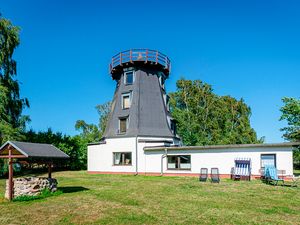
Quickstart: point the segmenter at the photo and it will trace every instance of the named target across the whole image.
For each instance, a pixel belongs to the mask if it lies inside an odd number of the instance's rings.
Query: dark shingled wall
[[[163,97],[163,91],[159,83],[159,79],[157,75],[158,71],[153,71],[146,69],[136,68],[135,77],[135,82],[131,85],[125,85],[123,73],[120,77],[114,96],[112,107],[112,109],[104,136],[105,138],[116,137],[146,136],[169,137],[175,137],[170,128],[167,121],[167,114],[168,114]],[[119,122],[119,117],[126,117],[129,116],[129,126],[125,134],[118,134]],[[132,96],[131,107],[128,109],[122,109],[122,94],[130,91],[132,91]]]

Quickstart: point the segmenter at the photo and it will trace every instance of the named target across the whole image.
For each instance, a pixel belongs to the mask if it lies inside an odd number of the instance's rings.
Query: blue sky
[[[21,83],[21,95],[29,98],[31,105],[30,109],[25,110],[25,114],[29,114],[32,120],[28,127],[37,130],[44,130],[50,127],[54,130],[69,134],[76,134],[74,127],[76,120],[83,119],[90,123],[97,123],[98,118],[95,105],[111,100],[115,86],[108,73],[108,65],[111,57],[120,51],[132,48],[145,48],[156,49],[168,55],[173,63],[170,78],[166,84],[168,91],[175,91],[177,80],[182,77],[189,79],[200,79],[212,85],[217,94],[243,98],[252,110],[251,124],[260,136],[266,136],[266,142],[282,142],[282,133],[278,130],[286,124],[278,121],[280,116],[281,98],[285,96],[300,97],[299,85],[300,81],[300,1],[294,1],[141,1],[94,1],[88,0],[74,1],[37,1],[0,0],[0,11],[4,17],[11,19],[14,24],[21,27],[21,44],[14,55],[18,65],[18,78]]]

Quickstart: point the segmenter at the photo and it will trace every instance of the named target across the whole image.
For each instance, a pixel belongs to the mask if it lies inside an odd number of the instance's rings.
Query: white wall
[[[135,172],[135,158],[136,160],[135,148],[136,138],[114,138],[110,139],[106,139],[106,144],[94,145],[88,145],[88,171],[93,172]],[[113,165],[113,152],[132,152],[132,165],[128,166],[117,166]]]
[[[259,148],[245,148],[223,149],[197,150],[178,150],[168,151],[168,155],[191,155],[191,170],[167,170],[167,160],[168,159],[164,158],[163,163],[163,169],[164,173],[199,173],[201,167],[211,169],[209,168],[215,167],[219,168],[220,174],[230,174],[232,166],[234,168],[234,160],[237,158],[251,158],[252,168],[252,175],[259,175],[259,171],[261,167],[261,154],[276,154],[276,161],[277,169],[286,171],[286,175],[293,175],[293,170],[292,147],[261,147]],[[161,168],[161,157],[164,152],[162,151],[145,151],[146,159],[145,163],[147,172],[160,172]]]
[[[161,156],[166,153],[163,151],[144,151],[144,146],[163,146],[163,142],[150,143],[146,142],[137,142],[138,148],[138,162],[137,164],[139,173],[161,173],[161,165],[163,165],[163,172],[166,173],[199,173],[200,168],[204,167],[209,169],[213,167],[218,167],[221,174],[230,174],[231,168],[234,167],[234,159],[239,158],[251,158],[253,175],[259,175],[259,170],[261,166],[261,154],[276,154],[276,159],[277,169],[286,171],[286,175],[293,175],[293,170],[292,147],[268,147],[220,149],[198,150],[169,150],[168,155],[191,155],[191,170],[167,170],[167,159],[163,157],[163,164],[161,162]],[[118,138],[106,139],[106,144],[88,146],[88,171],[93,172],[127,172],[136,173],[136,137],[131,138]],[[132,166],[113,166],[113,152],[132,152]],[[156,138],[148,137],[152,140],[161,140],[164,138]],[[148,138],[140,138],[137,139],[146,139]]]
[[[130,138],[116,138],[106,139],[106,144],[92,145],[88,145],[88,171],[91,172],[136,172],[136,140],[135,136]],[[159,141],[154,143],[137,142],[138,150],[138,172],[145,172],[146,170],[145,164],[146,160],[146,156],[143,149],[146,146],[161,146],[165,143],[158,140],[166,140],[171,141],[174,139],[169,138],[145,137],[139,137],[138,140],[154,140]],[[113,165],[113,152],[132,152],[132,166],[119,166]]]

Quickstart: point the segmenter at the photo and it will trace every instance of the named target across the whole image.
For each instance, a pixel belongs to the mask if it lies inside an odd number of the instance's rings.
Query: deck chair
[[[206,168],[201,168],[200,171],[199,181],[202,182],[206,182],[208,178],[208,169]]]
[[[277,169],[273,166],[267,166],[265,169],[265,173],[266,179],[268,183],[274,183],[274,185],[278,185],[278,183],[279,181],[283,183],[284,185],[284,180],[279,178],[277,174]]]
[[[217,168],[211,168],[211,182],[214,183],[219,183],[220,181],[219,173],[219,169]]]

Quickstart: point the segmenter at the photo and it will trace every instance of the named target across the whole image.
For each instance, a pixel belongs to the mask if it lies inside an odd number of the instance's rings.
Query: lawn
[[[243,182],[236,182],[228,180],[222,180],[220,184],[198,183],[197,178],[185,177],[161,177],[118,175],[89,175],[84,171],[77,172],[57,172],[52,175],[58,179],[61,195],[25,202],[8,202],[3,198],[4,186],[4,180],[0,180],[1,197],[0,202],[0,224],[7,224],[136,224],[300,224],[300,187],[296,188],[267,185],[259,181]]]

